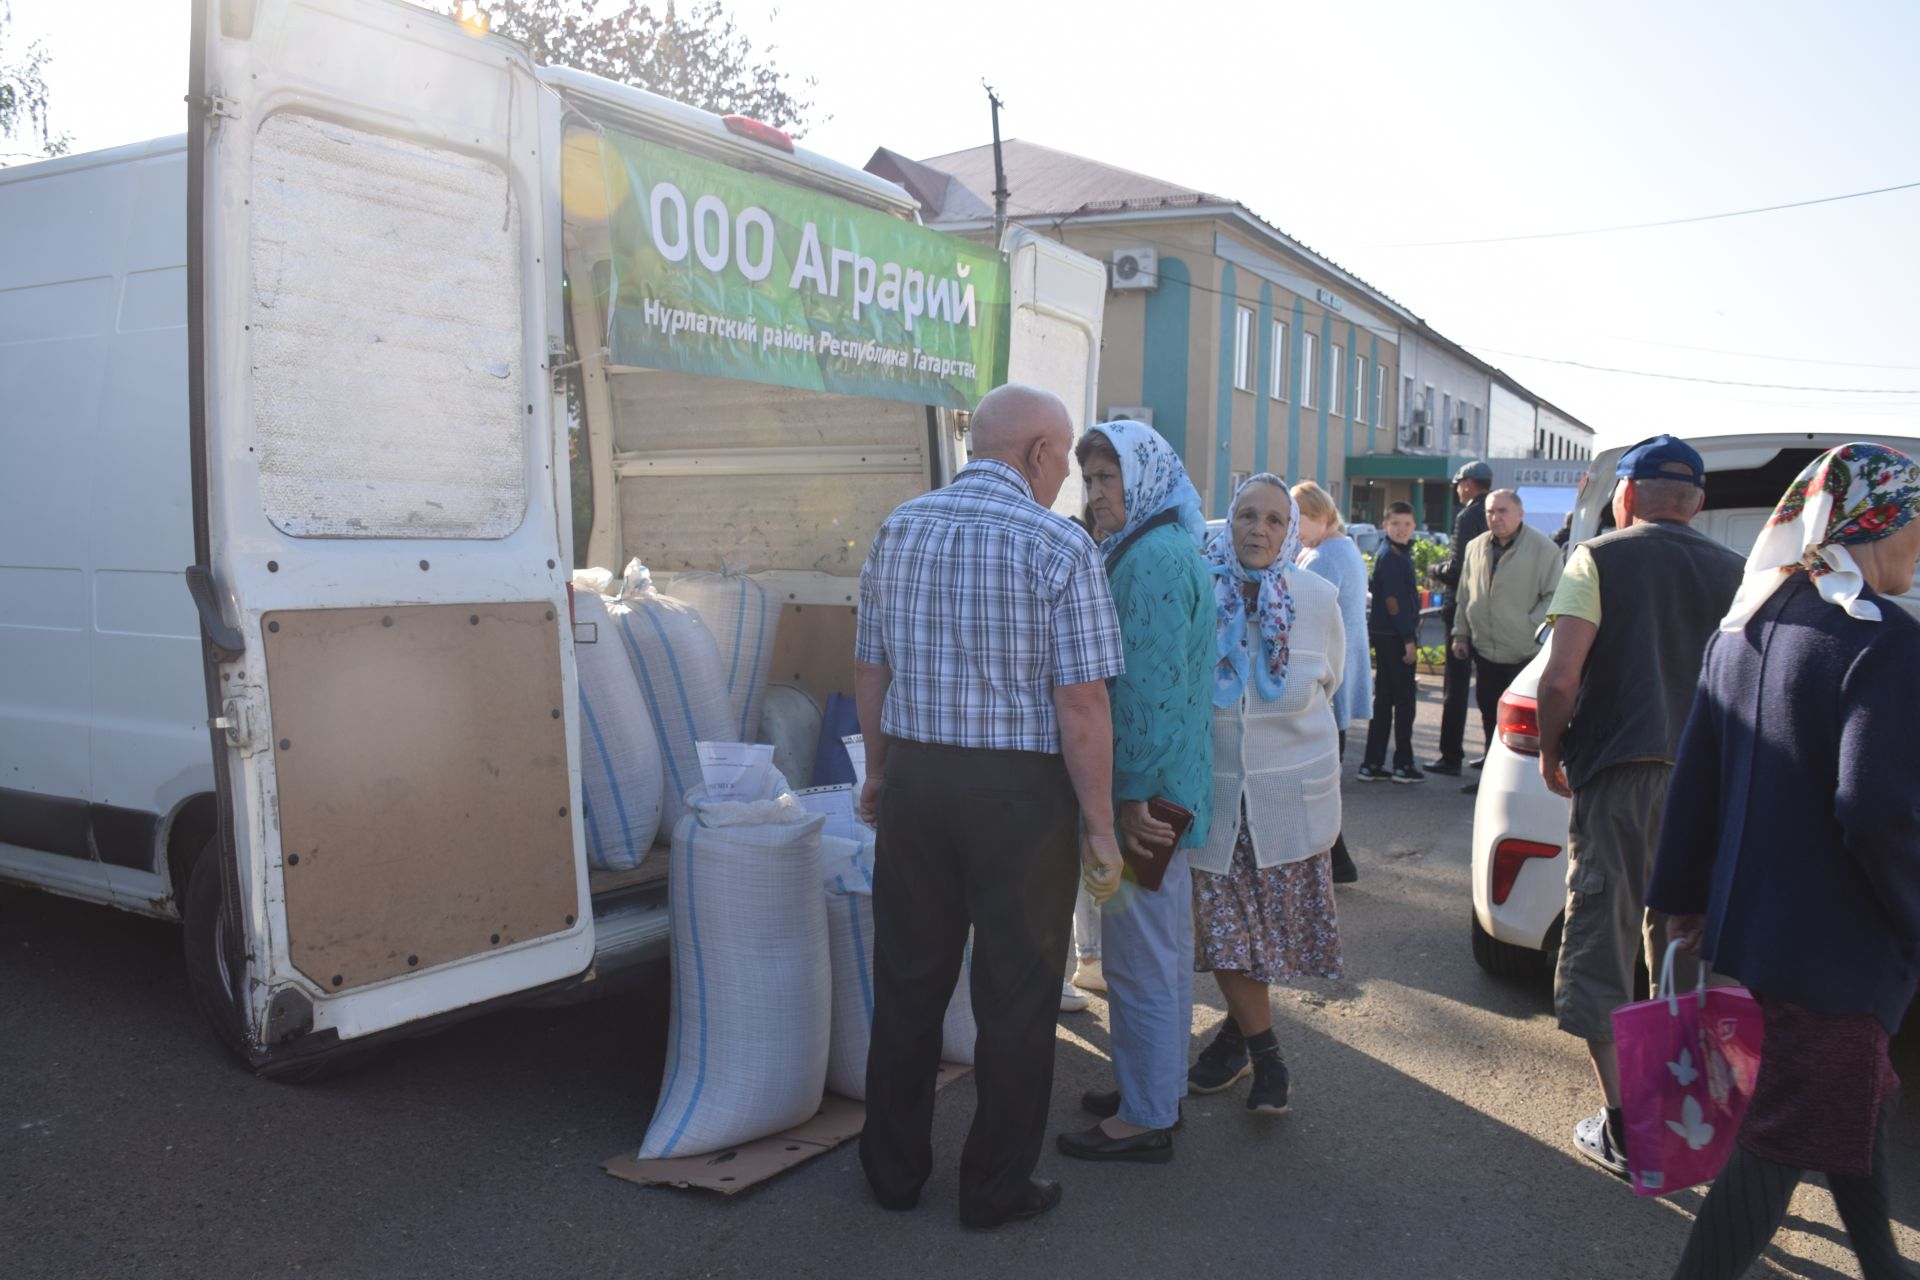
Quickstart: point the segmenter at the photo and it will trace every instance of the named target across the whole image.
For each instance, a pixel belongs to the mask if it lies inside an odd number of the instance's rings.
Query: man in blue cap
[[[1689,525],[1705,501],[1705,464],[1696,450],[1676,437],[1661,435],[1633,446],[1617,462],[1612,507],[1616,529],[1574,548],[1547,612],[1555,627],[1538,693],[1541,773],[1551,791],[1572,799],[1567,900],[1555,985],[1557,1025],[1586,1040],[1605,1101],[1603,1110],[1575,1125],[1574,1145],[1583,1154],[1621,1177],[1629,1175],[1610,1013],[1633,998],[1636,955],[1644,949],[1649,972],[1657,976],[1665,947],[1664,918],[1643,908],[1677,746],[1697,686],[1705,644],[1729,608],[1743,576],[1742,558]],[[1677,986],[1692,986],[1697,975],[1676,970]]]

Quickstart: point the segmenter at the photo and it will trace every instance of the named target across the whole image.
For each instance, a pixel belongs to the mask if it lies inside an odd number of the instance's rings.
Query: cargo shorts
[[[1644,954],[1650,981],[1656,980],[1666,951],[1666,916],[1643,907],[1657,847],[1672,765],[1656,761],[1634,761],[1607,767],[1574,792],[1568,850],[1568,894],[1553,993],[1559,1028],[1589,1041],[1612,1042],[1611,1011],[1634,999],[1636,959]],[[1682,990],[1697,982],[1697,961],[1682,954],[1676,956],[1675,983]]]

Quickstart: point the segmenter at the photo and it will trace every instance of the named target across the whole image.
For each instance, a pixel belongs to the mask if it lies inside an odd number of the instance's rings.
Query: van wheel
[[[182,909],[186,970],[194,998],[216,1037],[227,1050],[250,1065],[243,993],[247,961],[236,930],[227,928],[223,919],[223,882],[218,841],[210,841],[196,859],[191,870]]]
[[[1471,937],[1473,957],[1478,965],[1491,976],[1505,980],[1531,978],[1541,970],[1543,963],[1543,952],[1500,941],[1489,934],[1481,927],[1476,914],[1471,916]]]

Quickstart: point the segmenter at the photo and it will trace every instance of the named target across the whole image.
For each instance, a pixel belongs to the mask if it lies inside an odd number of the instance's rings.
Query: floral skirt
[[[1343,973],[1329,852],[1324,851],[1303,861],[1264,868],[1257,867],[1243,816],[1230,869],[1224,876],[1195,868],[1192,874],[1196,972],[1230,970],[1269,985],[1301,978],[1338,979]]]

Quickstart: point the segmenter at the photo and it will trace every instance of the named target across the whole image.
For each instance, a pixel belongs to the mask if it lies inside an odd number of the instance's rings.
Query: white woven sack
[[[763,699],[770,674],[781,608],[756,579],[729,566],[720,573],[696,572],[677,574],[666,583],[666,593],[695,607],[719,646],[733,716],[728,737],[739,742],[758,741]]]
[[[673,831],[669,894],[672,929],[672,1019],[662,1091],[639,1154],[641,1160],[706,1154],[792,1128],[815,1115],[823,1095],[829,1052],[832,986],[826,909],[822,886],[820,816],[802,810],[776,776],[770,785],[779,797],[745,802],[709,802],[703,787],[692,790],[688,811]]]
[[[972,1006],[970,985],[974,936],[969,932],[958,981],[944,1017],[942,1031],[942,1057],[944,1061],[970,1066],[974,1064],[977,1029]]]
[[[672,832],[686,809],[684,797],[702,781],[696,745],[697,741],[734,741],[722,659],[711,634],[692,606],[657,592],[646,569],[636,559],[628,567],[618,603],[607,607],[619,641],[629,659],[660,743],[665,775],[660,826]]]
[[[575,652],[581,713],[582,816],[590,865],[600,870],[623,871],[638,867],[652,846],[659,827],[664,784],[661,750],[645,700],[601,592],[612,575],[604,570],[585,570],[574,574]]]
[[[830,1046],[826,1086],[832,1093],[863,1101],[873,1008],[873,836],[865,830],[858,841],[822,836],[822,868],[830,943],[833,988]]]
[[[791,685],[771,684],[765,689],[757,741],[775,746],[774,765],[789,781],[804,786],[812,779],[823,714],[818,702],[805,691]]]

